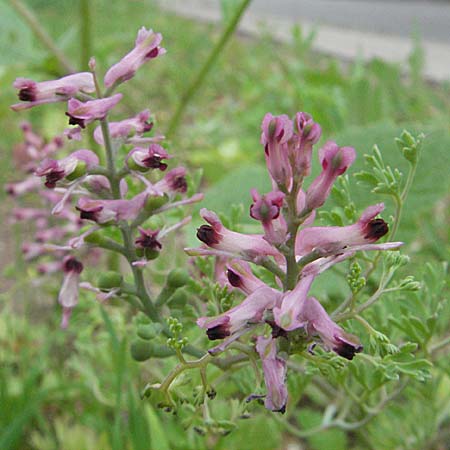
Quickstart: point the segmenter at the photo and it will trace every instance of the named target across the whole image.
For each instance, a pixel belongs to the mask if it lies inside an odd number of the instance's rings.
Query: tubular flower
[[[69,319],[73,308],[78,304],[79,292],[79,280],[83,267],[82,263],[73,257],[68,255],[63,262],[64,279],[59,294],[58,301],[63,308],[63,314],[61,324],[61,328],[67,328]]]
[[[306,330],[309,335],[318,335],[324,344],[326,348],[349,360],[353,359],[355,354],[361,352],[363,348],[357,337],[345,332],[334,322],[330,318],[320,303],[314,297],[308,297],[302,302],[302,306],[299,312],[298,318],[299,322],[303,322]]]
[[[390,243],[373,245],[372,244],[388,233],[388,225],[382,218],[375,218],[384,208],[384,204],[380,203],[366,208],[358,221],[354,224],[342,227],[335,226],[329,227],[311,227],[305,228],[298,233],[296,243],[296,254],[302,256],[316,249],[320,249],[321,253],[325,256],[333,255],[360,250],[386,250],[398,248],[403,244],[400,242],[394,242]]]
[[[148,148],[136,147],[128,153],[127,162],[128,167],[133,170],[146,171],[149,169],[158,169],[164,172],[167,168],[167,164],[162,161],[165,159],[170,159],[171,157],[165,150],[164,148],[157,144],[151,144]],[[180,172],[178,172],[178,176],[185,176]]]
[[[150,131],[153,127],[153,122],[149,122],[150,116],[150,111],[146,109],[135,116],[118,122],[109,122],[109,128],[110,136],[114,139],[120,138],[125,139],[132,136],[140,136],[144,133]],[[94,138],[97,143],[104,146],[103,134],[100,126],[94,130]]]
[[[5,185],[6,193],[14,197],[17,197],[30,192],[36,191],[41,185],[41,181],[34,176],[32,176],[27,178],[20,182],[14,183],[9,183]]]
[[[139,30],[135,43],[135,47],[117,63],[110,68],[105,75],[104,80],[105,86],[109,88],[110,87],[128,80],[132,78],[137,70],[147,61],[165,53],[167,51],[159,45],[162,40],[162,35],[159,33],[154,33],[151,29],[147,30],[143,27]]]
[[[287,115],[274,116],[269,113],[264,116],[261,128],[262,129],[261,142],[265,150],[265,156],[268,169],[273,181],[281,188],[289,189],[292,183],[292,169],[289,162],[289,158],[288,149],[289,141],[293,135],[293,127],[292,122]]]
[[[213,249],[236,255],[243,259],[251,261],[262,257],[269,256],[281,257],[281,254],[260,235],[246,235],[229,230],[223,226],[217,215],[210,211],[203,209],[199,213],[210,225],[202,225],[197,231],[197,238]]]
[[[57,182],[65,178],[69,179],[71,181],[85,174],[87,170],[99,164],[99,160],[96,154],[89,150],[85,149],[81,149],[72,153],[71,155],[59,161],[51,159],[45,159],[36,170],[35,174],[40,177],[46,177],[45,186],[49,188],[54,188]]]
[[[14,88],[19,89],[18,96],[22,102],[11,106],[13,110],[18,111],[43,104],[64,101],[75,96],[78,92],[90,93],[95,91],[94,79],[92,73],[87,72],[83,72],[66,76],[56,80],[40,82],[36,82],[32,80],[23,78],[17,78],[13,84]]]
[[[109,97],[83,102],[73,98],[68,101],[68,110],[66,114],[69,118],[69,125],[78,125],[82,128],[86,128],[86,125],[96,120],[104,119],[108,113],[122,98],[122,94],[119,93]]]
[[[184,167],[178,167],[167,172],[164,178],[156,183],[155,182],[154,188],[157,192],[169,194],[173,195],[178,192],[181,193],[186,193],[187,189],[186,170]]]
[[[306,209],[312,210],[322,206],[325,202],[337,177],[345,172],[353,162],[356,156],[354,149],[350,147],[340,147],[332,141],[328,141],[319,151],[319,157],[322,167],[322,172],[311,184],[306,193]]]
[[[267,391],[267,395],[265,401],[265,407],[270,410],[281,413],[285,412],[288,395],[286,384],[287,364],[286,360],[277,355],[277,348],[276,339],[257,336],[256,349],[262,361],[265,383]]]
[[[261,221],[265,232],[265,239],[271,244],[275,245],[283,243],[286,239],[287,235],[287,228],[284,219],[280,217],[280,211],[283,205],[285,194],[279,191],[274,191],[262,196],[260,196],[256,189],[252,189],[251,194],[254,202],[250,207],[250,216],[255,219]]]
[[[210,340],[214,340],[228,338],[225,345],[219,346],[221,352],[229,343],[242,335],[242,332],[246,332],[251,325],[257,324],[262,322],[264,313],[267,309],[273,308],[277,301],[282,296],[279,292],[267,286],[263,286],[257,289],[238,305],[215,318],[206,317],[202,317],[197,320],[197,324],[202,328],[206,329],[206,334]],[[211,349],[209,353],[215,353],[217,349]]]
[[[152,259],[158,255],[162,247],[161,243],[157,240],[160,230],[156,230],[146,229],[139,227],[139,237],[135,241],[136,246],[138,250],[138,256],[145,255],[148,259]]]
[[[303,112],[298,112],[295,117],[294,123],[295,123],[297,134],[295,138],[294,152],[293,157],[295,172],[297,176],[305,177],[309,175],[311,171],[312,148],[315,143],[317,143],[321,135],[321,127],[313,121],[311,115]]]
[[[80,213],[80,218],[90,220],[100,224],[104,224],[121,220],[131,220],[137,217],[137,216],[144,206],[148,197],[148,193],[144,192],[128,200],[124,199],[114,200],[93,200],[89,198],[83,197],[79,199],[76,208]]]
[[[234,260],[227,264],[227,278],[230,285],[241,290],[246,294],[249,295],[259,288],[267,285],[263,282],[253,274],[251,269],[248,263],[244,261]]]
[[[280,307],[274,308],[273,312],[276,325],[287,331],[293,330],[304,326],[304,323],[299,318],[302,306],[308,294],[310,288],[315,277],[314,275],[309,275],[309,276],[301,278],[296,287],[291,291],[284,294]]]

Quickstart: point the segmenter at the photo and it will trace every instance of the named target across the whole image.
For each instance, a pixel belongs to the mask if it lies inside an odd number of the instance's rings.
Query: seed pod
[[[151,345],[148,341],[138,338],[131,343],[130,350],[132,358],[137,361],[142,362],[148,360],[153,354]]]
[[[101,274],[98,279],[97,285],[100,289],[104,290],[108,290],[114,288],[120,287],[122,283],[123,279],[123,277],[120,273],[113,271],[108,271],[106,272]]]
[[[185,270],[180,268],[176,268],[171,271],[168,275],[167,279],[167,283],[170,287],[177,288],[181,287],[185,285],[189,282],[190,278],[189,273]]]

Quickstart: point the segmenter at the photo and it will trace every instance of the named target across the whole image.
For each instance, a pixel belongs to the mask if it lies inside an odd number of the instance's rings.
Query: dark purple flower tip
[[[380,219],[374,219],[367,223],[365,230],[365,234],[364,238],[375,241],[379,239],[388,233],[389,229],[388,225],[383,219],[379,218]]]
[[[277,325],[274,320],[266,320],[265,322],[272,328],[272,332],[271,335],[273,339],[275,339],[279,337],[282,337],[287,338],[288,334],[287,331]]]
[[[75,207],[80,213],[80,219],[84,219],[89,220],[96,222],[97,222],[99,218],[99,214],[103,209],[102,205],[97,207],[89,210],[85,210],[77,206]]]
[[[54,170],[47,174],[46,177],[46,182],[44,183],[46,187],[52,189],[56,187],[57,182],[65,177],[65,171],[61,169],[62,170]]]
[[[142,160],[142,164],[143,163],[145,167],[153,169],[158,169],[164,172],[167,168],[167,164],[162,162],[164,158],[159,155],[155,154],[153,155],[148,157]]]
[[[140,237],[135,240],[136,245],[142,248],[154,250],[160,250],[162,247],[161,243],[157,240],[157,236],[160,230],[148,230],[140,229]]]
[[[85,120],[81,118],[76,117],[71,115],[70,113],[66,112],[65,115],[69,117],[69,125],[78,125],[82,128],[84,129],[86,127]]]
[[[185,177],[183,176],[176,176],[171,182],[171,184],[172,190],[184,193],[187,191],[187,182]]]
[[[206,331],[207,337],[208,335],[209,340],[214,340],[223,339],[231,335],[230,328],[230,324],[228,323],[224,323],[207,329]]]
[[[154,125],[154,123],[152,122],[144,122],[143,127],[143,132],[148,132],[152,130]]]
[[[215,244],[219,244],[221,239],[220,238],[220,234],[216,232],[212,226],[208,225],[202,225],[197,231],[197,238],[201,241],[205,243],[206,245],[211,246]]]
[[[363,346],[358,344],[354,345],[350,343],[344,341],[339,338],[337,338],[338,344],[333,349],[337,354],[349,360],[352,360],[356,353],[358,353],[362,352],[363,348]]]
[[[146,58],[154,58],[158,56],[159,52],[159,48],[158,47],[154,47],[150,52],[146,54]]]
[[[66,273],[70,273],[70,272],[79,274],[82,272],[83,268],[83,264],[79,261],[73,257],[67,257],[63,263],[63,271]]]
[[[229,282],[233,287],[237,287],[238,288],[242,286],[242,279],[240,275],[230,269],[228,269],[227,272],[227,277]]]
[[[29,101],[31,102],[36,101],[36,89],[34,85],[30,85],[23,88],[18,92],[18,98],[22,101]]]
[[[245,402],[248,403],[249,403],[256,400],[258,401],[262,400],[267,396],[264,394],[252,394],[247,397],[246,396]]]

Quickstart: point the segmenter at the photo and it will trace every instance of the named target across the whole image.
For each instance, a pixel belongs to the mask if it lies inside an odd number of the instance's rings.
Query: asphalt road
[[[249,11],[259,14],[269,15],[274,18],[284,18],[296,21],[305,21],[320,25],[324,25],[379,34],[386,34],[396,36],[409,37],[418,30],[423,39],[444,43],[450,45],[450,2],[418,0],[414,1],[408,0],[387,0],[383,1],[369,0],[253,0]]]
[[[357,58],[369,59],[378,58],[401,65],[406,71],[408,67],[407,60],[413,48],[413,36],[419,34],[425,54],[424,76],[434,81],[450,81],[450,0],[445,0],[253,0],[240,25],[240,29],[259,36],[262,27],[276,38],[285,41],[290,41],[292,27],[296,24],[300,24],[306,33],[313,29],[318,31],[312,47],[318,51],[340,57],[347,60]],[[158,0],[161,6],[177,13],[194,19],[215,22],[221,19],[220,0]],[[234,2],[238,0],[224,0]]]

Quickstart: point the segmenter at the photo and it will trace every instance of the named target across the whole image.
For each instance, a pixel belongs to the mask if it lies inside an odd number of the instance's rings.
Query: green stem
[[[114,160],[114,154],[110,136],[108,123],[106,119],[100,120],[106,153],[106,159],[108,172],[108,176],[111,186],[112,191],[114,198],[120,199],[120,189],[118,180],[116,178],[116,170]]]
[[[300,186],[294,178],[292,189],[286,196],[287,210],[287,225],[289,237],[286,243],[287,251],[283,252],[286,259],[286,276],[283,285],[285,291],[291,290],[296,286],[300,271],[299,267],[297,264],[295,252],[295,245],[298,229],[301,222],[298,217],[297,208],[297,197]]]
[[[276,276],[281,280],[284,280],[286,275],[282,269],[275,262],[268,258],[265,258],[258,264],[265,268]]]
[[[81,71],[85,66],[93,54],[92,45],[92,38],[91,15],[90,4],[89,0],[80,0],[79,6],[80,6],[80,25],[81,58],[80,65]]]
[[[396,215],[395,220],[389,237],[392,241],[398,229],[399,223],[400,225],[401,216],[406,199],[409,192],[412,186],[415,176],[417,168],[417,162],[412,165],[408,175],[404,188],[400,196],[395,198],[396,206]]]
[[[383,276],[379,286],[375,293],[364,303],[357,307],[347,312],[348,313],[335,314],[336,312],[332,313],[331,317],[336,321],[348,320],[356,315],[358,315],[366,309],[373,305],[385,292],[385,288],[388,284],[392,278],[394,272],[390,271],[384,276]]]
[[[76,69],[72,65],[61,50],[57,46],[51,37],[42,26],[34,13],[20,0],[10,0],[11,5],[24,20],[37,38],[58,61],[61,66],[64,70],[64,72],[75,73]]]
[[[172,383],[177,377],[181,373],[186,370],[205,367],[210,361],[211,363],[212,355],[206,354],[198,360],[192,361],[186,361],[177,365],[167,376],[161,384],[160,389],[162,391],[167,391]]]
[[[243,0],[241,4],[237,9],[221,37],[212,50],[207,59],[199,71],[194,79],[183,94],[175,112],[170,121],[166,134],[169,138],[174,135],[179,125],[184,112],[189,103],[202,84],[208,73],[214,65],[224,47],[233,34],[242,16],[252,0]]]
[[[441,349],[450,344],[450,335],[449,335],[441,341],[433,345],[430,349],[430,353],[433,353]]]

